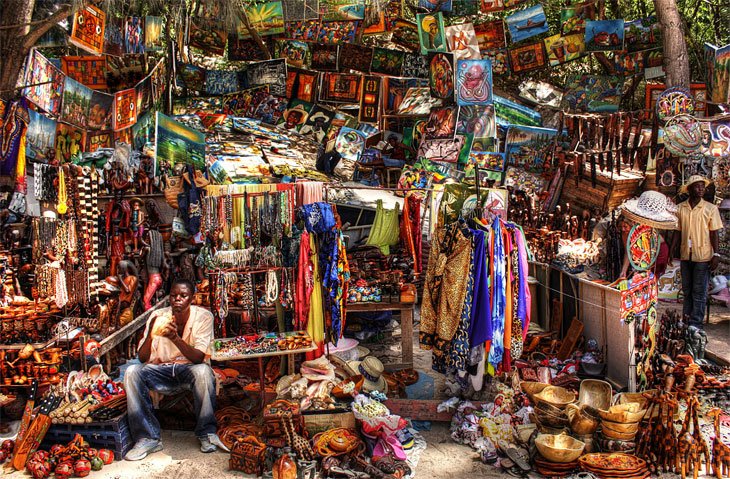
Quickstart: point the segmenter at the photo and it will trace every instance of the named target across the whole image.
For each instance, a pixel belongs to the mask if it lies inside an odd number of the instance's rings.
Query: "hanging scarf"
[[[492,310],[492,340],[488,358],[490,374],[495,374],[497,367],[501,362],[504,354],[504,328],[506,297],[506,293],[505,276],[506,272],[505,265],[505,254],[502,233],[502,225],[500,220],[497,216],[492,225],[492,253],[494,268],[492,278],[493,283]]]
[[[528,256],[525,237],[523,231],[515,229],[515,233],[518,250],[519,262],[519,300],[518,304],[517,315],[522,324],[522,336],[523,342],[526,337],[531,319],[531,306],[532,300],[528,280],[528,273],[529,269],[528,260]]]
[[[422,271],[422,237],[420,217],[421,200],[419,196],[415,194],[408,194],[405,199],[400,222],[400,238],[406,250],[413,259],[413,266],[414,272],[419,273]]]
[[[472,317],[469,329],[470,347],[473,348],[479,346],[492,338],[492,324],[490,300],[489,278],[485,244],[485,240],[486,232],[479,230],[472,230],[474,250],[473,255],[473,264],[474,288],[472,302]]]
[[[11,102],[7,107],[2,118],[2,128],[0,131],[0,175],[5,176],[14,176],[17,172],[17,165],[20,160],[21,146],[22,140],[25,136],[30,119],[26,101],[23,97],[22,99]]]

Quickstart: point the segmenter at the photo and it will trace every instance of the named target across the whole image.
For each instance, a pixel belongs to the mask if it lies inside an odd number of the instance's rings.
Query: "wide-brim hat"
[[[666,196],[659,192],[650,190],[642,193],[640,197],[628,200],[622,205],[622,214],[628,219],[634,222],[659,229],[677,229],[677,218],[672,212],[671,202]]]
[[[710,286],[711,288],[708,294],[713,295],[720,293],[724,289],[728,286],[728,280],[724,275],[715,276],[711,279]]]
[[[366,392],[378,391],[387,394],[388,388],[386,380],[383,376],[384,368],[382,362],[374,356],[368,356],[362,361],[350,361],[346,364],[355,372],[362,375],[364,379],[362,390]]]
[[[300,113],[300,120],[296,124],[303,124],[307,119],[309,114],[301,103],[293,108],[286,110],[284,114],[284,118],[287,119],[290,113],[296,112]]]
[[[711,180],[708,179],[700,175],[691,175],[687,181],[680,189],[680,194],[687,194],[689,187],[693,184],[701,181],[704,182],[706,187],[711,184]]]
[[[139,203],[140,205],[144,205],[144,203],[142,199],[138,197],[134,197],[129,200],[129,204],[132,205],[136,203]]]

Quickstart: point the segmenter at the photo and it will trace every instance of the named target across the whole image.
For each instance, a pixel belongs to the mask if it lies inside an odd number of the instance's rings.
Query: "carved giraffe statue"
[[[698,473],[701,466],[701,461],[699,458],[699,448],[696,440],[689,430],[690,426],[690,422],[695,404],[688,400],[688,408],[678,437],[677,448],[677,454],[675,464],[675,474],[678,470],[682,479],[686,479],[686,475],[690,467],[692,467],[693,473],[693,479],[697,479]]]
[[[711,455],[707,443],[703,438],[699,424],[699,410],[700,406],[699,401],[696,396],[692,395],[687,401],[692,401],[693,406],[692,411],[692,416],[693,430],[692,434],[697,444],[698,450],[698,460],[701,462],[704,456],[705,471],[709,473],[711,461]]]
[[[706,414],[714,419],[714,432],[715,436],[713,440],[712,449],[712,470],[717,479],[719,479],[724,476],[727,477],[730,473],[730,446],[723,443],[721,439],[720,422],[720,417],[721,409],[717,408],[713,408]]]

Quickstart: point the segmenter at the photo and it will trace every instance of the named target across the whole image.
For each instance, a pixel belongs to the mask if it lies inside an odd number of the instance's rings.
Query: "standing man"
[[[161,309],[151,314],[138,350],[139,359],[143,364],[133,364],[125,371],[124,382],[127,395],[128,412],[131,435],[136,442],[134,447],[126,454],[125,459],[132,461],[142,459],[151,453],[159,451],[163,448],[160,438],[160,425],[154,414],[150,390],[169,395],[189,389],[193,392],[197,423],[195,432],[201,444],[201,451],[205,453],[214,452],[218,447],[227,450],[216,434],[217,425],[214,413],[216,396],[214,374],[208,362],[213,335],[213,316],[209,311],[191,304],[195,291],[193,283],[185,279],[178,279],[173,282],[169,296],[171,307]]]
[[[716,269],[719,263],[719,237],[718,232],[723,226],[719,210],[716,205],[704,200],[703,196],[710,180],[698,175],[692,175],[679,192],[689,194],[688,199],[678,205],[678,233],[673,235],[671,252],[674,252],[681,236],[680,256],[683,298],[683,316],[689,319],[689,324],[702,329],[706,306],[710,271]]]

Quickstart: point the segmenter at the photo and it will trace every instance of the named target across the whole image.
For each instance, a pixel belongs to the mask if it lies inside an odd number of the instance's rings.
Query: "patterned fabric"
[[[320,233],[331,232],[336,223],[332,209],[329,204],[322,202],[303,205],[301,210],[306,229],[309,233]]]
[[[502,225],[499,218],[495,218],[492,227],[492,244],[491,248],[494,267],[492,278],[493,282],[492,315],[492,339],[490,351],[488,357],[488,362],[490,366],[490,372],[494,373],[502,360],[504,352],[504,317],[506,301],[506,293],[505,276],[506,272],[505,263],[505,254],[502,236]]]
[[[491,294],[489,286],[489,259],[487,258],[485,240],[486,232],[478,230],[472,230],[474,248],[472,274],[474,277],[474,291],[472,303],[472,318],[469,330],[470,344],[472,348],[481,345],[492,338],[491,298]]]
[[[5,109],[0,108],[0,113],[4,110],[4,115],[0,115],[0,119],[2,120],[0,132],[0,175],[5,176],[15,176],[21,148],[21,140],[25,135],[30,119],[26,100],[24,98],[11,102]]]

